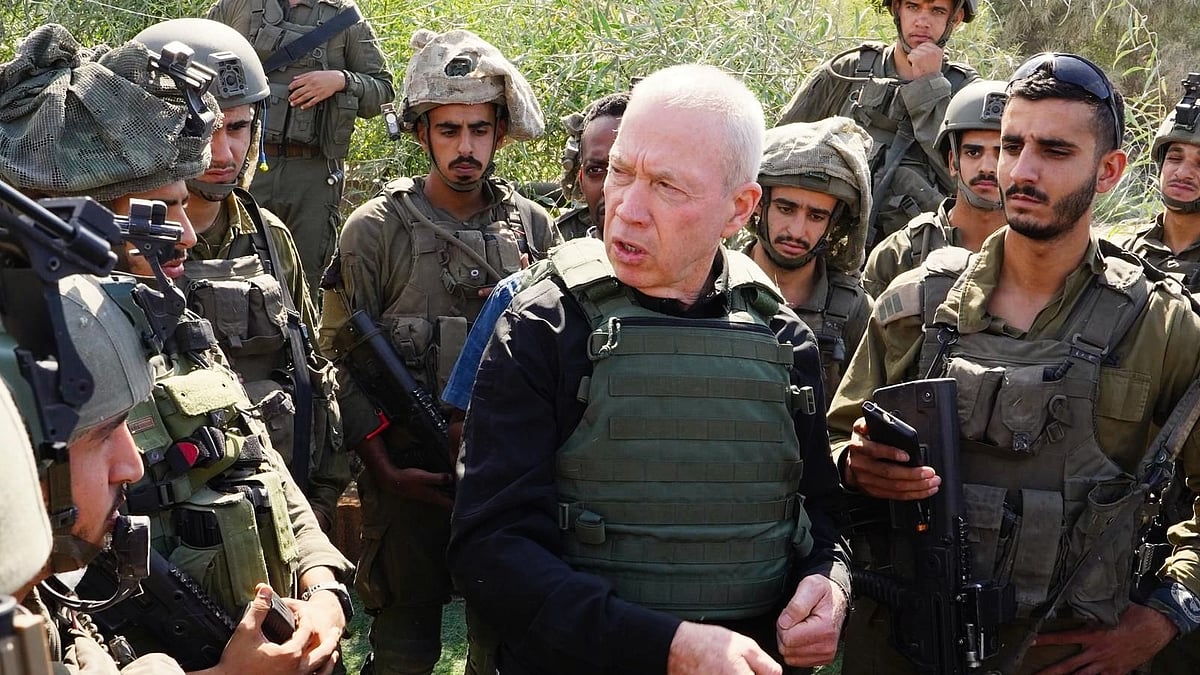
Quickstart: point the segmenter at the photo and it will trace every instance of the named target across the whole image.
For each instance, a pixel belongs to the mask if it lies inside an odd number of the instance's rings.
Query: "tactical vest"
[[[936,211],[923,213],[911,221],[907,227],[911,247],[912,265],[908,269],[914,269],[921,266],[930,253],[951,245],[950,239],[946,230],[947,225],[942,221]]]
[[[955,184],[946,168],[932,163],[916,139],[911,120],[898,91],[903,82],[884,75],[884,56],[886,45],[880,42],[866,42],[857,49],[858,57],[852,77],[863,82],[851,92],[838,114],[852,118],[870,134],[873,140],[869,162],[872,177],[876,182],[876,195],[884,198],[874,206],[881,219],[888,221],[882,229],[884,236],[900,228],[910,219],[926,211],[935,210],[944,196],[954,194]],[[968,75],[962,66],[951,62],[942,74],[950,81],[952,93],[960,90]],[[880,195],[879,180],[888,180]]]
[[[289,465],[293,465],[295,430],[296,402],[293,369],[299,367],[309,383],[311,415],[306,451],[310,459],[307,467],[316,468],[324,451],[334,452],[341,447],[340,420],[329,402],[334,398],[332,365],[313,351],[296,329],[289,328],[289,320],[299,323],[299,317],[284,299],[291,292],[267,269],[278,271],[278,262],[271,260],[271,246],[265,232],[256,230],[253,234],[235,238],[228,259],[188,260],[183,277],[177,282],[187,298],[188,308],[211,323],[216,338],[234,371],[241,377],[246,392],[270,434],[271,443]],[[292,349],[292,340],[300,340],[298,353]],[[304,358],[303,364],[292,363],[298,358]]]
[[[823,383],[827,410],[834,394],[845,372],[849,359],[858,345],[846,343],[847,325],[864,291],[857,280],[839,271],[825,267],[829,287],[824,308],[819,312],[796,310],[799,317],[813,330],[819,346],[823,376]]]
[[[575,568],[605,577],[623,599],[686,618],[713,620],[762,616],[788,596],[785,585],[792,562],[812,549],[810,524],[797,488],[804,467],[791,413],[800,393],[791,386],[792,346],[779,343],[768,325],[781,300],[754,262],[737,253],[728,253],[731,310],[722,319],[689,319],[665,315],[637,306],[615,277],[600,241],[579,238],[551,251],[552,266],[587,314],[593,330],[587,344],[594,371],[578,387],[588,406],[579,424],[558,453],[559,524],[563,531],[564,559]]]
[[[295,143],[321,148],[325,157],[338,160],[346,157],[359,105],[359,97],[345,91],[337,92],[328,99],[305,110],[288,104],[288,85],[297,75],[318,70],[340,71],[347,68],[347,33],[343,31],[287,66],[267,73],[270,89],[263,132],[263,142],[272,144]],[[316,0],[309,16],[311,23],[299,24],[285,20],[282,3],[276,0],[250,0],[249,41],[264,62],[282,46],[290,43],[336,15],[343,5],[342,0]]]
[[[215,342],[173,358],[158,354],[147,354],[155,375],[152,398],[132,408],[127,423],[145,463],[145,476],[128,489],[127,505],[130,513],[151,516],[152,546],[195,580],[227,612],[236,617],[253,598],[256,584],[266,582],[285,596],[295,592],[298,566],[298,547],[292,531],[280,473],[268,458],[267,433],[257,419],[238,377],[224,362]],[[130,294],[135,283],[122,279],[105,283],[105,290],[117,301],[142,329],[146,330],[144,315]],[[204,334],[207,321],[186,311],[177,332]]]
[[[944,248],[926,262],[927,275],[920,283],[926,337],[921,349],[919,372],[957,380],[962,438],[962,473],[969,520],[973,577],[1014,584],[1019,616],[1027,618],[1039,604],[1055,596],[1085,551],[1094,561],[1068,589],[1058,612],[1113,626],[1128,603],[1135,518],[1114,519],[1132,495],[1135,478],[1107,457],[1096,438],[1096,402],[1102,381],[1110,387],[1122,385],[1112,372],[1121,359],[1115,348],[1144,311],[1152,286],[1139,263],[1105,250],[1106,269],[1082,294],[1057,338],[1027,341],[982,332],[959,335],[940,306],[948,297],[953,305],[960,296],[969,252],[958,248]],[[1092,545],[1109,528],[1123,528],[1102,547]],[[890,289],[879,301],[886,304],[889,294],[903,289]]]
[[[1143,257],[1146,261],[1180,281],[1184,287],[1194,294],[1200,291],[1200,260],[1190,260],[1178,257],[1162,242],[1145,239],[1147,235],[1158,225],[1153,225],[1149,228],[1140,231],[1130,239],[1126,248]],[[1194,255],[1195,252],[1184,251]]]
[[[411,255],[409,277],[402,292],[377,321],[417,379],[431,391],[442,391],[465,341],[470,325],[481,310],[484,300],[478,296],[478,289],[498,283],[480,262],[484,261],[502,278],[521,269],[521,254],[530,250],[520,210],[511,197],[497,205],[488,223],[466,223],[443,220],[434,221],[414,204],[415,183],[409,178],[399,178],[388,183],[383,190],[402,225],[409,234]]]

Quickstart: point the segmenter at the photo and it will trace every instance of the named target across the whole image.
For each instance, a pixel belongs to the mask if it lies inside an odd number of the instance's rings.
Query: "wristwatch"
[[[351,86],[353,85],[354,81],[351,74],[348,70],[342,70],[342,74],[344,78],[345,82],[343,91],[348,94],[351,93]]]
[[[326,591],[334,593],[337,597],[343,611],[346,624],[349,625],[354,613],[353,606],[347,586],[340,582],[332,581],[314,584],[305,589],[301,595],[300,599],[307,602],[312,595],[320,591]]]

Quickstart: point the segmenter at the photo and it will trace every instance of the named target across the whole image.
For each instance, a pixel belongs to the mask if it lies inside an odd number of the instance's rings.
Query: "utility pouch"
[[[322,133],[322,152],[328,159],[342,159],[348,155],[351,139],[358,113],[359,103],[359,97],[343,92],[338,92],[321,106],[326,108],[324,116],[324,127]]]
[[[1066,604],[1080,615],[1108,626],[1116,625],[1120,613],[1128,606],[1135,532],[1137,527],[1135,515],[1138,511],[1129,501],[1144,498],[1143,494],[1133,492],[1133,478],[1126,476],[1096,484],[1088,493],[1086,505],[1070,533],[1066,569],[1071,570],[1085,552],[1087,557],[1078,573],[1080,578],[1068,589]],[[1096,545],[1102,534],[1107,540]],[[1118,527],[1118,532],[1105,532]]]
[[[490,284],[487,272],[479,263],[457,246],[449,245],[447,249],[448,259],[445,268],[445,275],[443,282],[449,293],[460,292],[468,293]],[[465,244],[482,259],[487,260],[487,250],[483,232],[478,230],[459,230],[453,234],[459,241]]]

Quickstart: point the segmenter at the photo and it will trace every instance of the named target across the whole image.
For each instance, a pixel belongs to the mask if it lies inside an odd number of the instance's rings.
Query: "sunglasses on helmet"
[[[1113,115],[1115,136],[1115,147],[1121,147],[1124,127],[1124,118],[1119,108],[1115,91],[1109,79],[1097,65],[1082,56],[1067,53],[1045,52],[1031,57],[1020,65],[1009,80],[1009,88],[1015,82],[1030,77],[1045,65],[1049,63],[1049,72],[1056,80],[1077,86],[1104,103]]]

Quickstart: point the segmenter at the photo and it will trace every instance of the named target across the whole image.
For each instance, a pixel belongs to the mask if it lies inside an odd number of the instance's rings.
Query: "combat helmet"
[[[1200,78],[1200,73],[1190,73],[1183,82],[1184,93],[1180,101],[1158,130],[1152,142],[1151,155],[1159,170],[1160,178],[1164,161],[1170,145],[1176,142],[1200,146]],[[1200,198],[1185,202],[1167,196],[1160,185],[1161,198],[1169,209],[1185,213],[1195,213],[1200,211]]]
[[[872,5],[877,11],[891,13],[901,46],[906,53],[911,51],[911,46],[905,42],[901,31],[899,15],[893,12],[892,8],[896,0],[872,0]],[[963,9],[963,23],[970,23],[974,18],[977,12],[978,0],[955,0],[951,13],[951,17],[959,9]],[[948,24],[943,34],[937,41],[938,47],[945,47],[956,25]]]
[[[263,120],[266,108],[265,103],[270,94],[270,85],[265,71],[255,50],[245,37],[229,26],[212,20],[196,18],[180,18],[162,22],[149,27],[137,34],[134,39],[153,51],[159,51],[173,42],[182,42],[193,50],[192,62],[208,68],[214,72],[214,81],[209,91],[214,94],[222,110],[249,104],[254,108],[251,149],[260,148]],[[210,201],[222,201],[237,187],[248,188],[253,175],[251,169],[257,157],[258,152],[248,152],[233,183],[224,184],[206,183],[195,178],[187,180],[188,190]]]
[[[807,264],[817,255],[824,255],[830,268],[856,276],[864,261],[866,240],[872,203],[871,184],[868,162],[872,138],[850,118],[832,117],[817,122],[787,124],[767,130],[758,181],[763,188],[761,213],[753,221],[754,233],[771,259],[782,267],[797,268]],[[829,194],[837,198],[838,203],[822,238],[799,259],[784,259],[771,245],[767,217],[771,189],[776,186],[792,186]]]
[[[11,543],[0,555],[0,595],[12,595],[32,580],[43,568],[51,552],[51,532],[41,493],[32,449],[22,417],[5,383],[0,380],[0,439],[0,462],[5,468],[0,478],[0,540]]]
[[[999,132],[1002,114],[1007,101],[1006,82],[993,80],[977,80],[967,85],[954,95],[948,105],[934,145],[944,158],[949,152],[956,172],[959,191],[971,205],[978,209],[992,211],[1002,207],[1002,201],[983,198],[970,189],[959,167],[959,142],[962,132],[970,130],[991,130]]]

